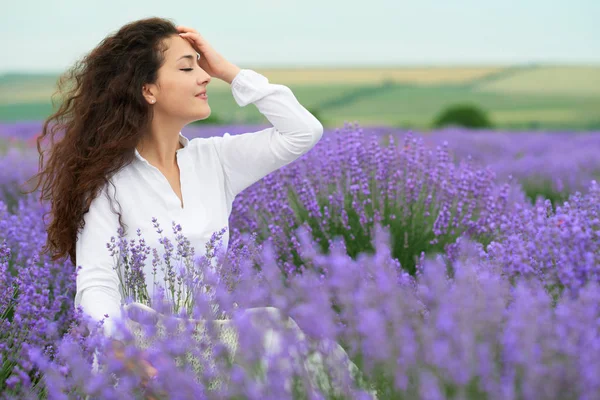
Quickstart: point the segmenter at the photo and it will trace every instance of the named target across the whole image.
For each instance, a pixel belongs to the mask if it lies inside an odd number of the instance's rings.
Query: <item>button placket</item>
[[[181,202],[178,197],[172,189],[172,191],[177,201],[179,211],[183,211],[186,206],[186,198],[185,194],[184,185],[185,158],[180,151],[185,149],[179,149],[176,153],[176,157],[179,170],[179,180],[181,195]],[[181,207],[181,203],[183,203],[183,207]]]
[[[177,208],[178,210],[183,211],[186,205],[183,184],[182,169],[181,164],[179,158],[179,153],[177,153],[177,161],[180,172],[179,182],[182,194],[182,199],[184,208],[181,207],[181,202],[179,198],[171,186],[167,178],[159,169],[148,162],[144,160],[145,164],[151,169],[159,182],[159,184],[164,186],[164,190],[170,193],[168,203]]]
[[[179,181],[181,193],[181,201],[171,186],[166,176],[156,167],[149,163],[146,159],[142,157],[136,149],[135,152],[141,161],[153,170],[153,171],[161,185],[166,185],[165,188],[171,194],[167,197],[172,200],[166,200],[166,204],[171,204],[169,208],[173,207],[177,209],[177,211],[181,212],[185,210],[186,203],[184,184],[185,179],[183,175],[185,170],[185,155],[183,152],[187,147],[188,140],[180,133],[180,143],[184,145],[183,148],[176,150],[176,159],[179,170]],[[184,155],[180,157],[181,153]],[[183,202],[183,208],[181,205]]]

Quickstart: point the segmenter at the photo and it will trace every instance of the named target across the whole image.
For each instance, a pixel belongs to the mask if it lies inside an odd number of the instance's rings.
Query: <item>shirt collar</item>
[[[179,143],[183,144],[183,149],[178,149],[177,151],[187,148],[189,144],[189,139],[180,132],[179,133]],[[141,156],[137,149],[138,148],[134,148],[135,155],[138,160],[142,161],[147,163],[147,160]]]

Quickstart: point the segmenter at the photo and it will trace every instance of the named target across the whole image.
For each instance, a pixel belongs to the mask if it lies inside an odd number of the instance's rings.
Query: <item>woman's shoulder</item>
[[[192,155],[199,161],[203,163],[211,163],[218,164],[219,162],[218,152],[217,151],[221,141],[223,137],[217,136],[212,136],[208,137],[200,137],[194,138],[189,141],[189,145]]]

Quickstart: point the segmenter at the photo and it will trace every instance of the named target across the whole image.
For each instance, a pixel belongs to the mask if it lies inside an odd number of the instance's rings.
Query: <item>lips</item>
[[[195,95],[195,97],[203,99],[207,99],[208,97],[207,93],[205,92],[207,91],[202,91],[204,92],[201,92]]]

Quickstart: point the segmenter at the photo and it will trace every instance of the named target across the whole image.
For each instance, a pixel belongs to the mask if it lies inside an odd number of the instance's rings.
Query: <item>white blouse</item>
[[[205,254],[205,246],[213,233],[228,227],[222,239],[224,245],[228,246],[229,236],[228,223],[234,198],[247,187],[274,171],[294,161],[314,147],[323,135],[323,127],[319,120],[301,105],[287,86],[270,83],[266,77],[250,69],[241,69],[231,84],[233,97],[240,107],[253,103],[273,126],[263,130],[241,134],[188,139],[180,132],[180,142],[184,147],[176,151],[184,207],[163,174],[146,160],[135,150],[135,159],[112,176],[100,195],[93,200],[88,211],[84,216],[85,226],[78,234],[76,245],[76,264],[81,267],[76,280],[75,308],[80,305],[96,322],[108,315],[104,323],[104,334],[110,337],[114,335],[114,320],[121,317],[122,298],[115,264],[116,256],[111,256],[107,244],[112,236],[118,238],[118,216],[111,208],[110,197],[115,210],[119,210],[127,230],[127,239],[138,243],[137,232],[139,228],[147,246],[157,249],[162,261],[164,250],[152,221],[153,217],[157,219],[164,237],[168,237],[176,248],[177,244],[172,229],[172,221],[181,225],[181,233],[187,237],[197,256]],[[152,296],[154,280],[164,286],[164,273],[159,265],[156,277],[153,277],[152,252],[146,257],[144,269],[147,288]]]

